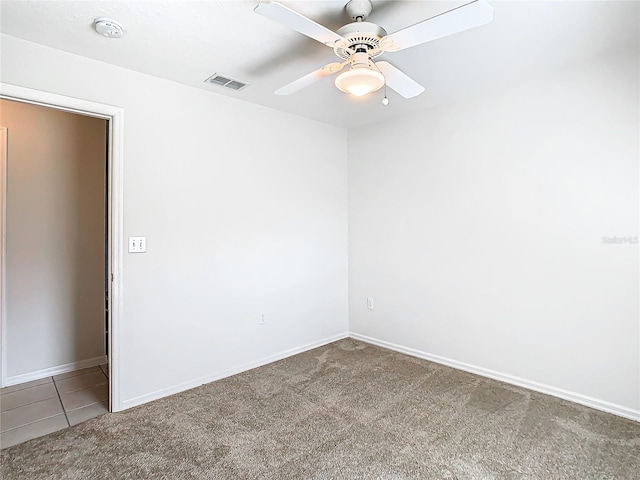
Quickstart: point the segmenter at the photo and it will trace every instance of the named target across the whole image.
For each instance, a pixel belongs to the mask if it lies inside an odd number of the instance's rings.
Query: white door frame
[[[124,112],[123,108],[22,87],[0,82],[0,98],[34,104],[109,120],[108,163],[109,168],[108,177],[109,188],[107,193],[109,216],[108,228],[109,250],[109,272],[111,276],[108,323],[109,335],[109,363],[110,367],[109,384],[110,409],[115,412],[123,409],[120,394],[119,382],[120,378],[120,357],[119,353],[120,339],[120,321],[122,317],[122,283],[121,279],[123,258],[123,182],[124,138]],[[1,164],[0,183],[0,224],[2,243],[0,266],[0,311],[1,315],[0,328],[0,343],[3,351],[0,360],[0,382],[4,387],[6,376],[6,332],[4,263],[4,220],[5,202],[6,162],[4,158]]]
[[[6,304],[4,300],[6,287],[5,276],[5,266],[6,214],[6,179],[7,157],[7,129],[4,127],[0,127],[0,382],[0,386],[4,387],[6,382],[6,371],[5,367],[6,363],[6,358],[5,337],[3,334],[6,315],[5,312]]]

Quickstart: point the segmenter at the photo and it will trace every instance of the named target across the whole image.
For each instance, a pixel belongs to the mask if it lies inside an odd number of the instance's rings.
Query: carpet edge
[[[546,394],[631,420],[640,422],[640,411],[627,407],[548,385],[495,371],[422,351],[353,332],[349,332],[349,338],[378,346],[454,368],[531,390]]]
[[[207,376],[201,377],[135,397],[121,402],[122,408],[117,411],[122,411],[156,400],[209,383],[278,361],[283,359],[349,337],[349,332],[345,332],[297,347],[274,354],[221,371]]]

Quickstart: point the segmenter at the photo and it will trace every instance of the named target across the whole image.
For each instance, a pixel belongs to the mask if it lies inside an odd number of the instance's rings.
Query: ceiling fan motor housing
[[[386,31],[378,25],[370,22],[353,22],[340,28],[336,33],[347,40],[346,45],[344,43],[336,46],[333,50],[337,56],[346,60],[350,58],[353,51],[358,51],[364,48],[370,54],[370,58],[374,58],[384,53],[379,48],[381,39],[387,35]]]

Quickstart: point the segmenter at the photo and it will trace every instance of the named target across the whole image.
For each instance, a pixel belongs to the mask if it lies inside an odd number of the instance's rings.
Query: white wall
[[[620,413],[640,417],[640,361],[638,244],[603,244],[603,236],[638,236],[639,91],[638,54],[636,50],[572,67],[481,98],[349,132],[349,211],[350,331],[365,336],[500,374],[574,393],[578,399],[593,400]],[[375,298],[375,310],[366,309],[366,296]]]
[[[7,346],[6,359],[6,375],[11,382],[68,364],[104,360],[105,351],[104,292],[104,205],[106,154],[106,121],[43,107],[16,102],[0,100],[0,125],[8,128],[8,164],[6,243]]]
[[[121,390],[126,407],[268,356],[346,332],[348,290],[351,332],[593,398],[636,412],[639,408],[638,245],[603,245],[602,236],[638,236],[638,52],[570,68],[493,95],[350,132],[348,148],[346,134],[339,129],[3,36],[1,81],[125,107],[125,235],[148,235],[148,254],[125,255]],[[349,284],[347,289],[347,150],[349,157]],[[365,297],[375,297],[375,310],[366,310]],[[256,316],[265,310],[268,323],[259,327]]]
[[[123,107],[125,111],[124,208],[124,236],[148,236],[147,254],[125,254],[122,278],[124,288],[120,351],[122,366],[120,382],[122,406],[131,406],[283,352],[347,333],[348,326],[347,289],[347,194],[346,133],[341,129],[95,61],[2,35],[2,82]],[[258,325],[258,315],[265,311],[267,324]]]

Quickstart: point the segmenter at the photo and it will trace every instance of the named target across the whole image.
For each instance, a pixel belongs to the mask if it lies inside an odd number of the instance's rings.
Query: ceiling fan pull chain
[[[383,76],[384,80],[384,96],[381,102],[385,107],[389,104],[389,100],[387,94],[387,84],[386,77],[375,62],[371,61],[370,63],[373,64],[378,71]]]

